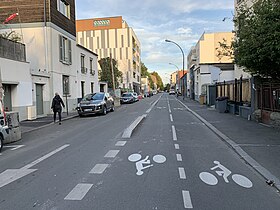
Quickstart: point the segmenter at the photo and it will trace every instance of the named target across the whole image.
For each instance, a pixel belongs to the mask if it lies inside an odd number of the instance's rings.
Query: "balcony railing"
[[[16,42],[0,37],[0,57],[10,59],[12,60],[26,62],[26,54],[25,45],[21,43]]]
[[[87,74],[87,68],[85,67],[81,67],[81,73],[83,74]]]
[[[95,71],[92,69],[90,69],[90,73],[93,77],[95,75]]]

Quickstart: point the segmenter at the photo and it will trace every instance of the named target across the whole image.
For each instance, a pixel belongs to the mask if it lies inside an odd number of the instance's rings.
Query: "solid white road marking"
[[[182,161],[182,157],[181,154],[176,154],[177,160],[177,161],[181,162]]]
[[[168,100],[168,105],[169,113],[171,113],[171,110],[169,101]]]
[[[126,141],[119,141],[114,145],[117,146],[123,146],[128,142]]]
[[[184,168],[180,167],[178,168],[179,172],[180,179],[186,179],[186,176]]]
[[[170,119],[172,123],[173,122],[173,118],[171,113],[170,115]]]
[[[179,150],[180,149],[179,144],[174,144],[176,150]]]
[[[110,164],[96,164],[89,173],[96,174],[102,174],[109,165]]]
[[[8,169],[1,173],[0,176],[0,188],[29,174],[37,170],[38,169],[30,169],[28,168],[32,167],[42,161],[55,154],[60,151],[69,146],[70,145],[65,145],[51,152],[27,165],[19,169]]]
[[[87,184],[81,183],[83,184],[77,184],[72,190],[64,199],[65,200],[82,200],[83,198],[91,188],[94,185],[92,184]]]
[[[184,208],[189,208],[187,209],[193,208],[193,207],[189,191],[183,191],[185,190],[182,191],[184,206]]]
[[[173,139],[175,141],[177,141],[177,137],[175,127],[176,126],[172,125],[172,129]]]
[[[26,145],[6,145],[2,147],[7,148],[13,148],[10,150],[15,150],[20,148]]]
[[[111,150],[109,151],[108,151],[106,155],[103,157],[108,158],[115,158],[117,154],[118,154],[120,150]]]

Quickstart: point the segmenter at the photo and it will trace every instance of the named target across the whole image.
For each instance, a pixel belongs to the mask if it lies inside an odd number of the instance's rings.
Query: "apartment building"
[[[220,42],[230,45],[234,35],[232,32],[222,32],[218,33],[204,33],[194,47],[192,47],[188,55],[188,69],[190,70],[190,74],[188,78],[190,87],[190,97],[198,101],[202,91],[202,85],[212,84],[216,82],[234,80],[234,70],[233,59],[228,56],[219,56],[218,52],[220,48]]]
[[[130,28],[124,19],[120,16],[116,17],[96,18],[91,19],[79,20],[76,21],[77,29],[77,42],[81,45],[91,50],[99,55],[99,59],[108,57],[112,56],[112,58],[116,60],[118,64],[118,68],[123,74],[122,82],[120,80],[120,88],[128,89],[132,89],[136,92],[140,93],[141,71],[141,63],[140,65],[141,56],[140,43],[136,35],[131,27]]]
[[[33,110],[32,112],[35,117],[51,113],[51,102],[55,92],[57,92],[63,97],[64,101],[67,100],[67,107],[69,111],[74,111],[77,105],[77,99],[83,95],[82,90],[85,92],[91,92],[91,83],[96,91],[100,91],[96,85],[98,83],[97,62],[97,55],[89,50],[77,46],[76,39],[75,0],[54,0],[42,1],[22,0],[15,0],[13,1],[1,1],[0,6],[1,12],[0,17],[1,23],[12,14],[18,13],[17,17],[10,21],[2,27],[1,31],[14,31],[19,34],[26,47],[26,59],[30,64],[30,72],[32,79],[32,104]],[[91,64],[97,67],[92,67],[96,74],[89,72],[82,72],[81,63],[81,53],[84,54],[86,59],[85,64],[90,69]],[[81,83],[83,80],[85,82],[84,87],[88,89],[83,89]],[[88,79],[82,78],[87,75]]]

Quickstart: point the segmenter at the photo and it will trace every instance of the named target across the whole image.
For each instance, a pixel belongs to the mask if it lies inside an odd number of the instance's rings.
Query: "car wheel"
[[[3,145],[3,138],[0,134],[0,152],[1,152]]]
[[[114,112],[115,110],[114,105],[112,105],[111,112]]]
[[[105,115],[107,114],[107,109],[105,105],[103,108],[102,114]]]

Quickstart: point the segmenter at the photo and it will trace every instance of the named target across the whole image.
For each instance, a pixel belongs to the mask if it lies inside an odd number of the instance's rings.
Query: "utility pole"
[[[115,94],[115,85],[114,70],[112,58],[112,54],[110,52],[110,60],[111,66],[112,80],[113,85],[112,86],[114,94]]]

